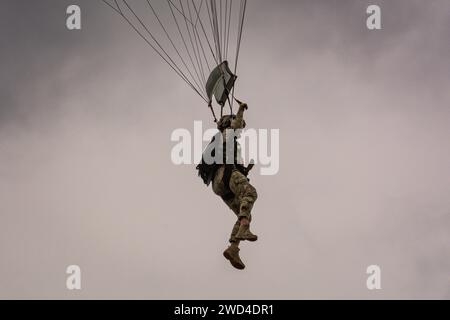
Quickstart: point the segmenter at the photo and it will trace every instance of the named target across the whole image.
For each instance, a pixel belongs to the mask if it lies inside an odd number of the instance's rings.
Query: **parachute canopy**
[[[115,11],[169,66],[179,77],[183,80],[206,102],[210,105],[213,95],[216,99],[217,103],[223,107],[228,100],[232,109],[233,99],[228,99],[230,93],[234,97],[234,88],[245,15],[247,0],[101,0]],[[229,62],[233,67],[233,71],[230,70]]]

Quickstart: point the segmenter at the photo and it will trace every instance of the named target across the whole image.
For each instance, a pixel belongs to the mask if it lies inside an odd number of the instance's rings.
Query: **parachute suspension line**
[[[235,65],[234,73],[235,72],[236,73],[238,62],[238,61],[240,50],[242,36],[244,23],[245,17],[246,8],[247,0],[243,0],[241,3],[241,13],[239,25],[238,30],[238,35],[236,52]]]
[[[198,44],[199,42],[200,46],[203,56],[205,63],[206,61],[206,66],[208,70],[209,74],[212,70],[210,66],[210,65],[206,56],[205,50],[202,43],[200,36],[200,35],[196,26],[194,24],[195,36],[196,34],[196,39],[198,39]],[[206,77],[205,79],[205,85],[206,83]]]
[[[208,14],[214,39],[216,49],[216,53],[219,58],[220,63],[223,62],[223,58],[228,59],[228,52],[230,36],[232,9],[233,5],[231,0],[228,8],[228,0],[225,1],[225,7],[223,7],[223,0],[208,0],[206,4],[208,8]],[[240,0],[240,9],[238,17],[238,30],[236,38],[236,54],[235,59],[234,74],[237,74],[238,59],[240,51],[246,7],[247,1],[245,0]],[[225,78],[223,78],[223,85],[226,91],[227,99],[230,109],[231,114],[233,114],[233,107],[235,86],[233,86],[231,94],[232,98],[230,100],[230,93],[226,88]],[[223,116],[223,109],[226,102],[220,105],[221,109],[221,116]],[[219,1],[219,9],[217,9],[217,1]],[[224,77],[224,73],[222,69],[220,69],[223,77]],[[229,13],[227,12],[229,7]],[[208,1],[210,5],[209,8]]]
[[[197,86],[206,96],[206,92],[204,88],[204,85],[200,78],[200,84],[196,81],[195,77],[192,74],[185,61],[182,57],[178,49],[175,45],[173,41],[167,31],[156,12],[151,4],[149,0],[146,0],[149,6],[156,18],[163,30],[171,44],[180,59],[190,75],[193,81]]]
[[[200,13],[203,4],[205,0],[202,0],[200,4],[198,12],[199,11]],[[197,15],[197,17],[196,21],[194,25],[196,27],[199,20],[199,15]],[[192,0],[192,3],[195,9],[196,9],[196,7],[194,1]]]
[[[236,74],[240,49],[241,42],[242,36],[246,10],[247,0],[242,0],[241,2],[240,11],[239,22],[237,39],[236,54],[235,63],[234,74]],[[233,107],[234,98],[235,86],[233,86],[232,93],[232,105]]]
[[[181,11],[177,9],[185,20],[186,28],[188,32],[189,38],[197,65],[199,72],[203,78],[203,86],[205,87],[206,83],[206,79],[205,74],[204,67],[202,59],[202,55],[200,53],[200,48],[201,48],[203,56],[209,71],[212,71],[210,66],[204,50],[203,45],[198,32],[197,25],[198,21],[202,22],[199,19],[199,14],[197,14],[197,18],[196,23],[192,23],[192,15],[191,8],[188,1],[187,3],[187,7],[190,19],[188,19],[182,3],[181,0],[178,1],[181,7]],[[207,36],[205,36],[206,40],[210,46],[209,40]],[[171,0],[167,0],[173,5],[176,9],[176,7]],[[204,0],[202,0],[200,4],[200,10],[201,8]],[[195,4],[192,0],[192,3],[197,12]],[[190,25],[192,29],[192,34],[189,26]],[[192,37],[195,37],[193,42]],[[195,41],[195,46],[193,45]],[[205,90],[206,93],[206,87]]]
[[[233,111],[232,104],[231,104],[229,95],[228,94],[227,99],[230,109],[230,114],[233,115]]]
[[[217,67],[229,60],[229,50],[235,50],[234,67],[234,74],[236,74],[238,65],[246,12],[247,0],[239,0],[240,5],[239,12],[231,0],[166,0],[177,29],[174,33],[179,33],[182,43],[178,44],[173,37],[172,31],[164,20],[157,7],[149,0],[145,0],[157,22],[164,33],[167,41],[161,42],[161,39],[155,37],[154,32],[135,5],[127,0],[101,0],[123,18],[140,37],[163,59],[165,63],[203,99],[207,102],[212,111],[216,122],[215,114],[210,101],[211,89],[206,88],[208,73],[213,72],[215,63]],[[223,82],[222,94],[227,94],[218,100],[221,107],[221,117],[224,109],[227,100],[232,114],[233,110],[235,88],[234,84],[227,83],[225,70],[218,68],[222,74]],[[234,42],[235,31],[230,29],[232,24],[234,29],[235,20],[238,25],[235,48],[230,42]],[[212,60],[204,42],[206,41],[214,61],[212,68],[210,64]],[[179,57],[171,56],[173,49]],[[207,21],[201,21],[209,19],[209,28]],[[178,19],[184,19],[184,23]],[[168,42],[169,48],[165,48]],[[184,56],[186,51],[188,58]],[[228,70],[227,74],[233,72]],[[227,84],[232,88],[227,88]]]
[[[209,64],[208,60],[205,53],[205,50],[202,43],[199,32],[198,31],[197,24],[199,20],[199,13],[203,4],[203,2],[206,0],[202,0],[199,7],[199,11],[197,11],[194,0],[192,0],[192,5],[197,15],[196,23],[193,26],[194,31],[199,44],[202,51],[203,57],[209,72],[210,73],[212,69],[211,68]],[[209,40],[207,37],[206,39],[209,45]],[[205,85],[206,83],[206,77],[205,79]]]
[[[219,0],[219,19],[217,16],[217,5],[216,0],[210,0],[211,2],[212,25],[212,28],[215,39],[216,47],[218,50],[218,55],[221,62],[223,61],[221,45],[222,45],[222,41],[221,37],[222,33],[222,0]],[[228,98],[229,93],[226,87],[225,79],[224,77],[224,73],[222,69],[220,69],[221,73],[222,73],[223,85],[226,91],[227,96]],[[224,102],[219,106],[221,107],[220,112],[221,118],[223,115]]]
[[[221,35],[220,31],[220,27],[218,15],[217,10],[217,4],[216,0],[213,0],[214,5],[212,6],[214,9],[214,13],[213,20],[215,24],[215,29],[217,40],[219,53],[220,61],[221,61],[225,60],[223,58],[221,44],[221,40],[220,35]]]
[[[196,48],[194,44],[194,42],[192,38],[191,30],[189,27],[188,21],[187,18],[185,19],[185,23],[189,38],[193,53],[194,53],[194,57],[197,64],[197,66],[198,74],[201,75],[201,71],[199,59],[198,57],[199,53],[197,53]],[[182,11],[183,17],[186,17],[186,15],[184,8],[184,7],[181,0],[179,0],[179,3]],[[191,18],[189,21],[192,21],[192,20]],[[192,22],[191,22],[191,26],[192,24]]]
[[[199,19],[200,17],[200,11],[203,1],[208,2],[204,0],[202,0],[202,2],[198,11],[195,5],[194,0],[191,0],[193,5],[196,10],[197,14],[197,20],[195,24],[185,16],[185,15],[171,0],[167,0],[172,6],[174,8],[182,15],[186,22],[187,22],[191,25],[195,25],[193,26],[196,27],[199,21],[202,28],[206,40],[213,56],[213,57],[217,64],[217,59],[215,56],[211,46],[210,41],[203,26],[203,24],[201,20]]]
[[[184,36],[179,25],[178,20],[177,20],[172,7],[173,5],[171,1],[169,0],[167,0],[168,5],[173,17],[177,27],[179,33],[190,61],[193,67],[195,74],[196,72],[197,77],[199,77],[196,67],[192,58],[192,56],[190,50],[189,50]]]
[[[219,2],[219,14],[218,23],[218,27],[219,41],[220,39],[219,45],[222,49],[223,48],[222,43],[222,37],[221,39],[222,33],[222,0],[218,0]],[[224,56],[221,57],[224,59]]]
[[[233,115],[233,110],[231,102],[230,104],[230,99],[229,95],[230,93],[228,89],[226,87],[225,80],[223,80],[224,84],[224,87],[226,91],[227,97],[227,101],[230,108],[230,115]],[[223,110],[223,109],[225,105],[224,103],[222,106],[221,104],[221,116],[222,118]]]
[[[187,46],[186,41],[181,30],[178,22],[172,9],[173,6],[181,15],[182,15],[185,20],[186,25],[186,29],[187,29],[189,33],[189,29],[187,23],[191,24],[192,26],[192,22],[173,4],[171,0],[167,0],[170,9],[173,17],[175,21],[179,32],[190,60],[198,77],[200,77],[199,76],[198,72],[191,55],[190,51]],[[206,61],[209,69],[209,65],[207,61],[207,59]],[[202,44],[200,40],[200,44],[202,47]],[[206,55],[204,53],[205,59],[206,59]],[[204,87],[205,83],[203,83]]]
[[[215,123],[217,123],[217,119],[213,108],[211,104],[209,102],[208,106],[210,109],[212,113],[214,120]]]
[[[216,39],[214,31],[214,28],[212,19],[210,6],[208,4],[211,0],[207,0],[206,4],[207,4],[207,10],[210,23],[211,31],[213,38],[214,45],[215,47],[215,51],[218,61],[217,65],[218,64],[220,64],[220,58],[218,54]]]
[[[184,17],[187,21],[188,22],[191,24],[193,24],[193,22],[187,18],[184,14],[171,0],[167,0],[173,7],[174,8]]]
[[[210,42],[204,26],[200,17],[200,11],[203,1],[208,5],[207,1],[203,0],[198,9],[195,4],[194,0],[192,0],[192,5],[197,15],[196,24],[191,23],[192,17],[191,15],[191,20],[188,19],[184,11],[184,8],[181,3],[182,11],[178,10],[174,5],[171,0],[168,0],[171,5],[182,15],[185,20],[186,27],[190,36],[190,30],[187,25],[188,21],[190,25],[193,25],[193,29],[195,32],[195,34],[198,38],[206,64],[208,65],[209,71],[211,71],[202,43],[197,27],[197,22],[200,22],[201,29],[206,40],[209,48],[214,59],[218,66],[219,63],[215,55]],[[213,116],[214,122],[218,122],[212,105],[209,102],[208,105],[211,111]],[[192,46],[192,35],[190,39]],[[209,15],[209,9],[208,12],[208,17]]]
[[[164,49],[153,35],[145,24],[139,17],[131,7],[128,3],[127,0],[123,0],[123,1],[131,12],[132,12],[135,17],[139,22],[141,25],[147,32],[153,40],[164,53],[177,69],[183,76],[185,80],[189,81],[192,87],[194,87],[194,86],[188,79],[187,77],[181,70],[169,55]],[[199,90],[195,90],[198,92],[199,94]]]
[[[189,23],[192,27],[193,25],[196,35],[197,33],[198,40],[203,50],[203,45],[199,35],[198,34],[197,24],[200,22],[204,36],[208,45],[210,49],[215,62],[218,64],[216,56],[215,56],[211,46],[210,40],[206,33],[205,29],[202,22],[200,18],[200,10],[202,6],[204,1],[206,2],[208,0],[202,0],[202,1],[198,10],[196,6],[194,0],[191,0],[192,4],[196,11],[197,15],[197,19],[195,24],[189,19],[186,17],[185,13],[180,10],[171,0],[166,0],[170,3],[171,7],[175,8],[183,17],[184,18],[186,23]],[[211,71],[211,67],[209,65],[207,57],[206,59],[206,54],[204,54],[204,58],[208,66],[209,71]]]
[[[223,54],[225,61],[227,58],[227,57],[225,53],[226,32],[227,24],[227,8],[228,0],[223,0],[224,4],[224,19],[223,17],[224,24],[222,30],[222,48]],[[222,3],[222,0],[220,0],[221,2]],[[222,6],[222,4],[220,5]]]
[[[222,51],[224,59],[225,61],[227,58],[225,52],[226,29],[227,25],[227,0],[220,0],[220,7],[222,12],[222,5],[224,2],[223,13],[222,15],[221,13],[221,21],[223,17],[223,23],[221,22],[222,28],[221,33],[222,42],[221,43]]]
[[[227,53],[226,49],[227,43],[227,35],[228,17],[228,0],[225,0],[225,8],[224,6],[225,11],[225,15],[223,20],[224,22],[223,33],[222,37],[223,41],[223,47],[222,45],[223,51],[223,56],[227,61]]]
[[[186,76],[176,64],[162,47],[152,34],[151,34],[146,26],[133,10],[128,4],[126,0],[122,0],[125,4],[148,33],[156,43],[162,51],[162,53],[154,46],[130,20],[122,11],[118,5],[119,10],[115,10],[132,28],[160,57],[183,79],[188,85],[190,87],[204,100],[207,101],[207,99],[200,92],[189,80]],[[101,0],[112,8],[115,9],[115,8],[109,5],[110,4],[103,0]],[[162,54],[165,53],[166,57]]]
[[[225,82],[225,78],[223,76],[223,85],[226,91],[227,102],[228,102],[230,109],[230,115],[233,115],[233,107],[231,103],[230,102],[230,92],[227,87]],[[222,73],[223,75],[223,70]],[[234,86],[233,87],[234,89]]]
[[[206,62],[208,66],[210,72],[211,72],[211,68],[209,66],[205,53],[203,49],[202,42],[200,41],[200,37],[196,25],[197,27],[197,22],[199,22],[205,38],[207,41],[208,46],[215,61],[218,66],[220,64],[219,63],[215,55],[211,45],[204,26],[201,19],[200,18],[200,10],[204,0],[201,3],[199,8],[198,10],[196,6],[194,0],[192,0],[192,4],[195,10],[197,15],[196,24],[194,25],[196,33],[198,37],[204,56]],[[213,108],[210,101],[209,101],[208,106],[212,113],[214,120],[215,123],[217,123],[217,119]],[[208,3],[209,0],[206,0],[207,10],[208,16],[211,24],[212,26],[212,21],[210,15]]]
[[[184,81],[206,102],[208,101],[197,89],[187,78],[184,74],[173,61],[159,44],[157,41],[148,30],[148,29],[136,15],[126,2],[126,0],[122,0],[144,27],[150,35],[154,41],[158,44],[162,51],[167,57],[167,58],[154,46],[130,20],[122,11],[116,0],[117,8],[115,7],[105,0],[101,1],[111,8],[124,19],[139,36],[159,55],[180,78]]]
[[[210,8],[208,4],[209,1],[212,1],[210,0],[206,0],[207,10],[209,20],[211,29],[211,32],[213,36],[213,40],[215,48],[216,54],[217,56],[217,45],[215,41],[215,38],[213,29],[213,25],[211,15]],[[218,61],[218,55],[216,59],[216,63],[217,65],[221,62]]]
[[[192,3],[196,11],[197,17],[197,19],[200,23],[205,39],[206,39],[212,55],[217,65],[219,64],[219,62],[216,57],[213,50],[208,37],[206,31],[202,22],[200,18],[199,20],[200,14],[200,8],[198,11],[195,5],[194,0],[192,0]],[[207,10],[210,21],[211,21],[210,15],[209,12],[209,6]],[[208,7],[208,0],[206,0],[206,4]],[[211,69],[210,70],[211,72]]]
[[[229,0],[230,5],[229,9],[228,24],[228,28],[226,37],[225,54],[226,58],[228,55],[228,48],[229,42],[230,28],[231,24],[232,8],[232,0]]]
[[[214,40],[216,47],[216,53],[218,57],[220,62],[222,62],[223,61],[222,56],[220,45],[220,38],[218,28],[218,24],[217,11],[216,2],[215,0],[211,0],[211,8],[212,24],[212,28],[215,41]]]
[[[207,68],[209,68],[208,69],[209,74],[212,70],[209,63],[207,58],[206,55],[205,50],[202,43],[199,33],[195,25],[195,32],[198,39],[198,41],[202,50],[204,60],[205,60]],[[206,78],[205,80],[205,85],[206,83]]]
[[[199,64],[201,72],[203,79],[204,82],[203,83],[204,87],[206,84],[206,80],[202,62],[200,52],[198,41],[194,27],[194,25],[191,25],[194,37],[196,47],[198,55]],[[192,15],[190,5],[188,0],[187,4],[189,15],[189,16],[192,22]]]
[[[114,0],[114,2],[116,5],[116,6],[120,12],[120,14],[123,14],[121,10],[117,0]]]

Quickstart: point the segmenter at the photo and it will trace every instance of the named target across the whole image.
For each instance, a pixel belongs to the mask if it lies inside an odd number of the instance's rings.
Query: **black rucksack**
[[[208,145],[203,153],[201,163],[197,165],[198,174],[202,179],[204,183],[208,186],[214,178],[217,171],[221,166],[225,164],[226,168],[224,175],[224,183],[228,189],[229,180],[233,169],[237,169],[247,176],[243,166],[237,163],[237,153],[238,143],[236,137],[234,137],[234,145],[233,154],[234,160],[232,164],[226,164],[226,157],[225,152],[226,148],[226,144],[224,141],[221,149],[217,148],[222,141],[222,133],[218,132],[212,139]],[[216,156],[215,151],[217,150],[222,153],[222,162],[218,164],[214,162],[209,165],[205,160],[205,154],[209,153],[213,159]]]
[[[215,142],[221,140],[219,139],[215,139],[220,137],[217,136],[222,133],[219,132],[213,137],[211,141],[206,148],[202,156],[202,158],[201,163],[197,165],[196,169],[198,170],[198,174],[202,179],[204,183],[208,186],[214,178],[216,172],[221,165],[220,164],[216,164],[215,162],[210,164],[206,163],[205,158],[204,156],[206,152],[210,152],[211,156],[214,157],[216,148],[215,148],[219,142]],[[212,147],[213,149],[214,150],[210,151]]]

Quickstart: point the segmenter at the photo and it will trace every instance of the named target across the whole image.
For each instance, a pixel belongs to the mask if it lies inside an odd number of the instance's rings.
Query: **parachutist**
[[[250,224],[252,220],[251,212],[257,197],[256,189],[249,183],[248,174],[253,165],[251,163],[247,168],[242,165],[239,144],[237,141],[237,136],[234,131],[244,128],[246,124],[243,118],[244,111],[248,109],[247,104],[236,100],[239,104],[239,112],[235,115],[225,115],[221,117],[217,124],[220,133],[210,143],[216,143],[222,150],[226,150],[223,155],[223,161],[207,164],[203,157],[202,162],[197,167],[199,174],[207,185],[212,182],[212,188],[214,193],[222,198],[225,203],[237,216],[237,220],[233,226],[229,241],[230,245],[223,253],[224,257],[237,269],[244,269],[245,265],[240,258],[239,253],[239,247],[240,241],[256,241],[258,237],[250,231]],[[233,157],[232,162],[228,159],[230,144],[233,148]]]
[[[121,2],[102,0],[104,4],[116,12],[158,56],[197,94],[207,103],[216,124],[222,135],[226,139],[228,129],[237,130],[244,127],[243,112],[247,109],[247,105],[237,100],[240,106],[238,113],[234,116],[229,96],[234,97],[234,89],[237,78],[236,74],[243,31],[247,0],[240,0],[239,11],[231,6],[225,12],[225,18],[228,11],[228,19],[222,19],[222,3],[217,11],[217,1],[208,1],[210,6],[197,5],[192,1],[193,10],[197,15],[195,25],[199,22],[204,35],[203,41],[196,32],[195,45],[190,40],[195,57],[196,64],[193,60],[178,21],[176,11],[180,12],[183,17],[190,38],[190,29],[186,16],[181,12],[170,1],[167,4],[193,67],[189,68],[168,31],[164,25],[169,22],[159,18],[156,9],[148,0],[146,1],[161,28],[180,59],[184,67],[182,67],[170,56],[162,43],[152,34],[152,28],[147,27],[148,20],[137,8],[126,1]],[[241,269],[245,267],[239,256],[239,242],[243,240],[255,241],[257,237],[251,233],[249,227],[251,220],[250,212],[257,197],[256,191],[247,178],[251,166],[244,168],[235,156],[230,165],[226,161],[221,163],[206,164],[203,160],[197,167],[199,174],[208,186],[213,181],[213,191],[222,198],[238,217],[230,238],[231,246],[224,252],[224,256],[231,262],[234,267]],[[236,39],[234,66],[232,73],[227,58],[231,21],[237,22]],[[202,19],[212,24],[212,40],[208,36],[203,27]],[[220,117],[219,122],[212,106],[213,96],[220,107]],[[237,152],[237,136],[233,134],[232,141],[227,145],[232,145]],[[223,116],[223,110],[227,101],[230,107],[230,115]],[[207,81],[203,72],[206,68],[210,70],[210,74]],[[208,58],[205,49],[208,45],[212,54]],[[211,71],[208,60],[216,65]],[[203,54],[204,59],[199,59],[200,49]],[[213,52],[210,42],[214,44],[215,52]],[[228,29],[226,33],[221,31]]]

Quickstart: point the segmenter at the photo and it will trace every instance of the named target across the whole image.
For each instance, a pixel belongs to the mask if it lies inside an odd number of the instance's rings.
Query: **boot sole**
[[[237,269],[241,270],[245,268],[245,265],[235,262],[230,254],[226,251],[224,251],[223,254],[226,259],[229,260],[233,267]]]

